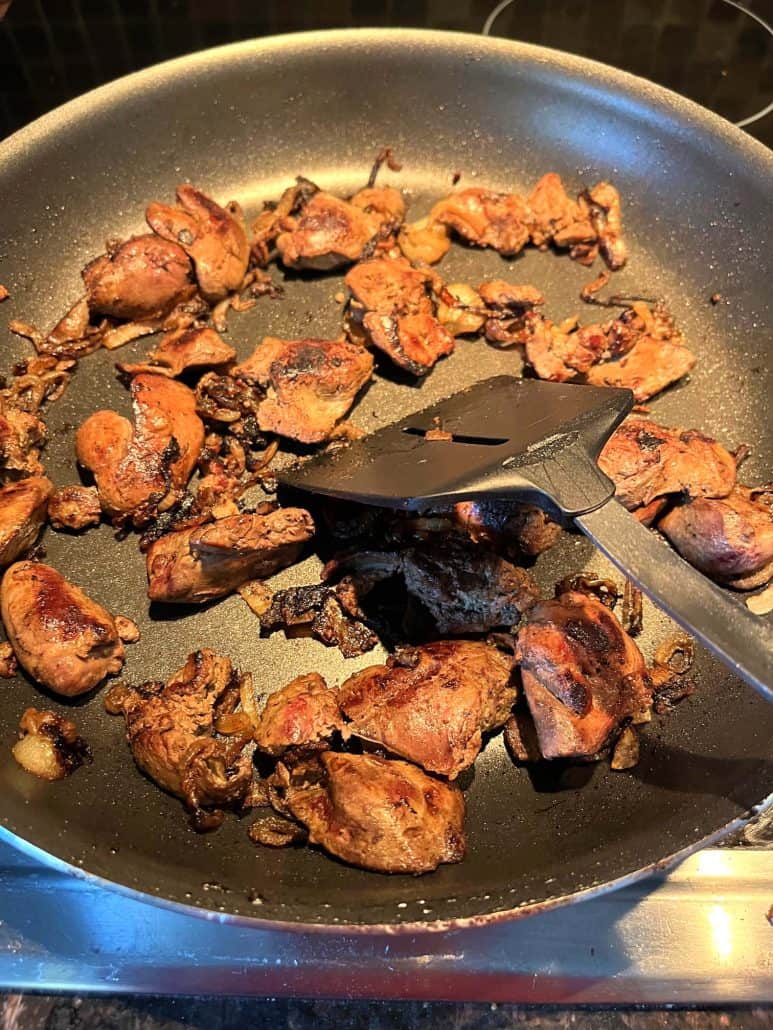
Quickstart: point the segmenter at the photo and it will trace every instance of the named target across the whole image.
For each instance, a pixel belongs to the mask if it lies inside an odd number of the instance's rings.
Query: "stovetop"
[[[130,898],[40,864],[5,845],[0,845],[0,987],[12,991],[265,996],[621,1005],[731,1005],[770,1002],[771,983],[771,891],[773,851],[755,848],[710,848],[693,855],[674,870],[586,901],[513,922],[433,934],[359,935],[290,932],[227,924],[215,913],[210,920]]]
[[[420,27],[492,34],[557,48],[597,59],[646,77],[686,95],[738,123],[750,120],[746,130],[773,147],[773,38],[765,24],[773,19],[772,0],[573,0],[409,0],[260,0],[48,0],[0,0],[0,12],[8,10],[0,26],[0,138],[51,108],[110,79],[172,57],[235,40],[301,30],[362,26]],[[769,107],[767,116],[755,117]]]
[[[569,1003],[738,1003],[770,1000],[771,886],[773,879],[771,818],[728,846],[703,850],[672,871],[596,898],[520,921],[440,934],[351,937],[256,929],[170,910],[107,890],[94,883],[45,866],[31,856],[0,843],[0,988],[79,991],[375,997]],[[710,107],[773,147],[773,114],[757,115],[773,104],[773,44],[762,19],[773,14],[772,0],[748,0],[747,12],[734,0],[501,0],[330,0],[317,4],[302,0],[75,0],[0,0],[0,89],[0,139],[55,106],[103,82],[170,57],[235,40],[297,30],[357,26],[410,26],[490,33],[586,55],[646,76]]]

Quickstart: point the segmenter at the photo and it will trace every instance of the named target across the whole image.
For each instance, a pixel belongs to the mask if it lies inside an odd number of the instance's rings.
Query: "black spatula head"
[[[627,390],[561,384],[499,376],[480,383],[414,415],[408,416],[341,450],[322,454],[279,476],[283,483],[294,488],[374,505],[419,510],[440,502],[452,502],[485,495],[502,495],[536,503],[567,519],[601,507],[615,493],[613,483],[599,471],[595,461],[607,438],[633,406],[633,394]],[[451,439],[433,439],[432,429],[451,434]]]

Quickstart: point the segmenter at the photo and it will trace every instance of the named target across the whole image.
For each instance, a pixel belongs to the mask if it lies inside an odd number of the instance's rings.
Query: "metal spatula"
[[[640,589],[762,695],[773,701],[773,634],[771,626],[686,563],[663,539],[642,525],[613,499],[614,485],[595,462],[605,442],[633,405],[633,394],[627,390],[560,384],[498,376],[480,383],[440,403],[398,421],[340,451],[324,453],[279,476],[292,488],[373,505],[414,510],[492,495],[537,504],[565,523],[574,523]],[[438,439],[437,428],[452,436]]]

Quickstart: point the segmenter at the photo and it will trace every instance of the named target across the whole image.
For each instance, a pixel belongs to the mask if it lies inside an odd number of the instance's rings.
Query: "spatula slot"
[[[495,447],[502,446],[508,443],[508,438],[476,436],[470,435],[453,433],[451,440],[439,440],[435,442],[440,442]],[[413,426],[403,427],[403,432],[415,436],[426,437],[429,432],[437,429],[439,427],[433,427],[428,429]]]

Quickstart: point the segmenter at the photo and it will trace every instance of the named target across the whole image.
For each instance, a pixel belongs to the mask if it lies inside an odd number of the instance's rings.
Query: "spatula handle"
[[[600,508],[574,519],[575,523],[616,566],[659,607],[716,655],[737,675],[768,700],[773,702],[773,628],[767,618],[753,614],[744,604],[717,586],[687,563],[663,539],[640,523],[617,501],[612,500]]]

